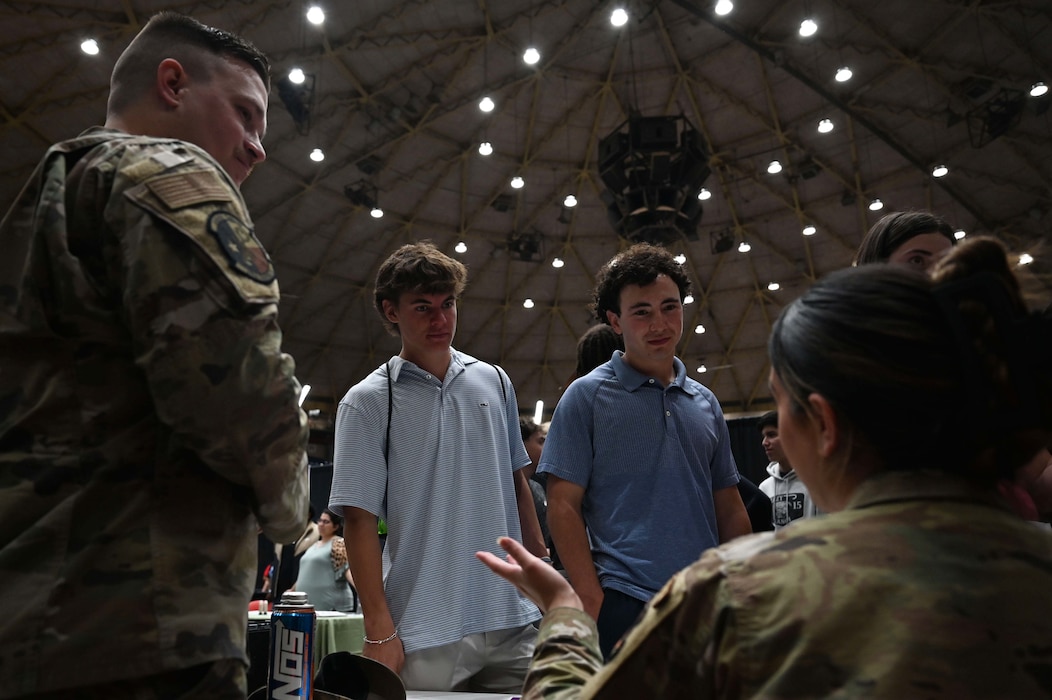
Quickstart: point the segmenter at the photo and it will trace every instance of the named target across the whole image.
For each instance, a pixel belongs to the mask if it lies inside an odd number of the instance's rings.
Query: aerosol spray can
[[[283,594],[279,603],[274,606],[271,618],[271,625],[267,700],[311,700],[313,687],[313,648],[316,619],[315,611],[304,592],[288,591]]]

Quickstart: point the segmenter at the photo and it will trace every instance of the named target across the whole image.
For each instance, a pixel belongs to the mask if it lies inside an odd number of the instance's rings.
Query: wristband
[[[397,628],[391,635],[384,639],[380,640],[371,640],[363,636],[363,641],[368,644],[381,645],[390,642],[398,636]]]

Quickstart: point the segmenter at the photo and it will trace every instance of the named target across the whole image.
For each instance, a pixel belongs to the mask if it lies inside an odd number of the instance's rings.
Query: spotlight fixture
[[[731,0],[718,0],[714,8],[715,13],[720,16],[725,16],[734,10],[734,6]]]
[[[697,198],[702,201],[710,199],[712,195],[708,189],[703,187],[698,193]]]
[[[561,258],[555,257],[552,262],[552,267],[558,269],[563,267],[565,263]]]
[[[831,119],[825,118],[819,121],[817,129],[819,133],[828,133],[834,130],[834,124]]]
[[[782,171],[782,166],[778,160],[772,160],[766,169],[769,174],[776,174]]]
[[[577,205],[578,201],[574,194],[569,194],[564,198],[563,205],[568,208],[572,208]]]
[[[674,256],[674,260],[679,264],[681,265],[685,264],[686,260],[686,256],[681,253]]]
[[[746,240],[742,240],[738,247],[738,252],[743,253],[747,253],[751,250],[751,246]]]
[[[693,296],[694,295],[688,294],[684,297],[682,304],[686,305],[694,303],[695,300]]]
[[[467,252],[468,248],[464,241],[459,241],[454,248],[455,252],[461,254]]]
[[[1019,256],[1018,263],[1021,266],[1028,265],[1032,263],[1035,259],[1028,253],[1024,253]]]
[[[882,209],[884,205],[880,198],[874,198],[869,204],[869,209],[872,211],[878,211]]]
[[[528,47],[523,54],[523,61],[528,65],[534,65],[538,63],[540,59],[540,53],[535,47]]]
[[[493,152],[493,147],[491,143],[487,141],[485,141],[479,144],[478,150],[479,154],[485,156],[491,155]]]
[[[527,309],[532,309],[535,305],[534,301],[530,298],[526,298],[523,302],[523,307]]]
[[[542,235],[537,230],[524,233],[512,232],[507,239],[507,250],[514,259],[525,262],[538,262],[544,259]]]
[[[80,45],[81,51],[87,55],[93,56],[100,54],[100,48],[96,40],[92,38],[90,38],[83,41]]]
[[[694,331],[695,334],[703,334],[707,331],[706,330],[704,326],[705,325],[699,324],[695,326]]]
[[[845,82],[851,79],[853,73],[850,68],[845,66],[839,68],[836,72],[835,77],[836,82]]]
[[[778,291],[780,288],[780,284],[777,282],[772,281],[767,285],[767,289],[770,291]]]
[[[966,237],[966,232],[962,229],[958,229],[954,231],[954,236],[955,240],[960,240]]]
[[[946,165],[940,164],[935,166],[934,166],[931,173],[933,177],[938,178],[943,177],[948,174],[948,169]]]
[[[510,182],[510,186],[514,189],[520,189],[524,187],[525,183],[524,179],[518,175],[511,178]]]
[[[317,5],[311,5],[306,14],[306,18],[311,24],[318,25],[324,24],[325,14],[322,8]]]
[[[1033,84],[1030,89],[1029,94],[1032,97],[1040,97],[1047,94],[1049,88],[1044,82],[1038,81]]]
[[[799,35],[805,37],[809,37],[813,35],[817,32],[818,26],[816,22],[811,18],[807,18],[802,21],[799,28]]]
[[[351,184],[344,186],[344,192],[345,196],[354,206],[369,209],[371,215],[375,218],[383,217],[383,213],[379,206],[378,199],[378,189],[375,185],[363,179]]]
[[[293,67],[288,74],[288,79],[294,84],[299,85],[304,83],[306,79],[306,75],[302,69],[298,67]]]
[[[323,151],[319,148],[314,148],[310,154],[310,159],[315,162],[320,162],[324,160],[325,156]]]
[[[613,10],[610,17],[611,24],[616,27],[620,27],[626,24],[628,20],[628,13],[622,8],[618,7]]]
[[[599,141],[598,170],[605,187],[600,196],[607,207],[608,218],[617,234],[631,242],[645,242],[662,245],[684,238],[694,239],[703,212],[698,193],[710,173],[709,156],[702,136],[685,117],[644,117],[634,113],[629,119]]]
[[[289,74],[277,81],[277,87],[278,95],[295,124],[299,133],[305,136],[309,133],[311,122],[311,114],[315,93],[315,78],[313,74],[303,74],[302,82],[295,82]]]
[[[812,224],[808,224],[803,227],[802,231],[802,235],[807,236],[811,236],[815,235],[816,231],[816,227]]]
[[[481,99],[478,106],[480,110],[487,113],[493,111],[495,107],[495,103],[490,97],[486,96]]]
[[[698,366],[697,371],[699,373],[705,373],[708,371],[706,365],[702,364]]]

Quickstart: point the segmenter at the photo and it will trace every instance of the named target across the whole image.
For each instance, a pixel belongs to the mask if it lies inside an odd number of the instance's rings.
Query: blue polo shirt
[[[737,485],[739,477],[730,449],[729,432],[718,402],[710,390],[688,377],[680,359],[674,359],[676,378],[667,388],[656,379],[643,375],[623,361],[621,352],[616,350],[610,361],[571,383],[555,410],[538,470],[584,487],[582,513],[591,538],[592,553],[600,584],[641,600],[649,600],[674,573],[697,560],[703,551],[719,543],[712,491]]]
[[[388,536],[383,558],[386,599],[407,653],[455,642],[470,634],[520,627],[541,617],[535,606],[474,558],[475,551],[484,550],[503,556],[495,540],[502,535],[522,541],[512,472],[530,463],[522,442],[515,391],[510,381],[493,366],[454,350],[444,381],[397,356],[390,360],[393,410],[387,460],[384,456],[388,411],[388,381],[386,365],[378,368],[346,394],[338,406],[330,507],[339,514],[344,506],[354,506],[387,519]]]

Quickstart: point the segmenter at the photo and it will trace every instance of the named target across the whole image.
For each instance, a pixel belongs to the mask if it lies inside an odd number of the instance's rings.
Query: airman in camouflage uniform
[[[999,698],[1046,698],[1052,696],[1052,619],[1046,614],[1052,582],[1052,552],[1048,535],[1012,514],[989,492],[936,474],[910,475],[891,473],[864,482],[847,511],[825,517],[798,521],[785,531],[748,536],[708,552],[695,564],[676,575],[650,603],[640,623],[626,637],[612,662],[602,668],[593,621],[584,612],[568,608],[553,609],[544,619],[524,698],[552,700],[575,698]],[[1004,582],[1012,581],[1010,600]]]
[[[222,151],[207,151],[185,141],[98,127],[50,149],[0,226],[0,465],[0,698],[38,697],[179,697],[178,684],[196,685],[195,697],[244,697],[246,609],[255,582],[257,530],[279,543],[295,540],[307,522],[306,418],[300,408],[292,358],[281,352],[277,317],[279,294],[272,264],[256,238],[238,186],[252,165],[235,174]],[[215,51],[221,82],[255,75],[248,66]],[[206,128],[223,129],[227,115],[213,113]],[[265,84],[255,76],[255,85],[266,107]],[[165,18],[185,28],[193,20]]]

